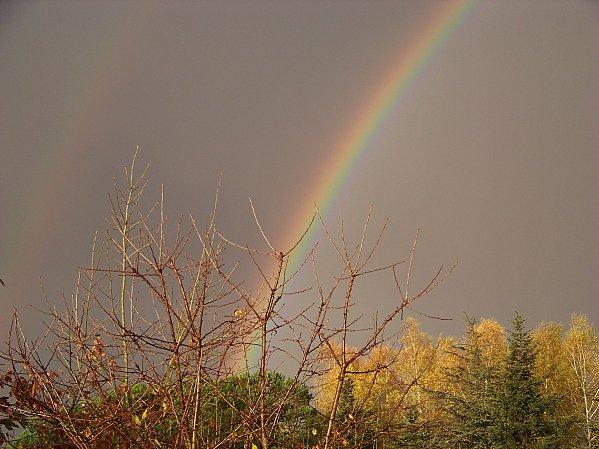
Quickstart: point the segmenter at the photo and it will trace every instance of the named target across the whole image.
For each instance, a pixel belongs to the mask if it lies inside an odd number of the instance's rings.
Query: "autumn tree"
[[[573,412],[584,441],[584,447],[597,447],[599,443],[599,339],[595,330],[585,315],[573,315],[571,319],[571,325],[564,342],[565,352],[571,372],[569,387],[569,397],[573,405]]]
[[[566,393],[565,388],[568,377],[569,366],[566,348],[564,345],[564,332],[562,324],[549,322],[551,323],[542,323],[534,329],[531,333],[532,340],[537,352],[535,363],[535,373],[538,379],[542,380],[542,392],[546,395],[555,395],[562,396]]]
[[[482,359],[482,363],[488,368],[498,369],[504,366],[508,351],[508,345],[506,331],[504,327],[496,320],[491,318],[484,318],[475,324],[473,329],[477,337],[480,348]]]

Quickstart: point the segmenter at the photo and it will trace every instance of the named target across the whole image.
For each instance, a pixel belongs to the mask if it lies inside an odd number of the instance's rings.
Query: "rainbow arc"
[[[366,104],[362,106],[354,121],[347,127],[347,131],[342,135],[316,177],[319,181],[303,195],[304,199],[300,207],[289,223],[283,239],[283,248],[290,248],[305,231],[314,214],[316,205],[323,218],[328,215],[346,180],[362,154],[372,148],[371,144],[376,135],[382,131],[391,111],[395,110],[431,60],[475,5],[476,0],[452,0],[442,2],[431,19],[403,50],[370,96]],[[315,234],[318,226],[312,225],[301,242],[290,255],[287,272],[292,273],[300,266],[314,242]],[[258,350],[255,346],[247,354],[250,364],[257,359]]]

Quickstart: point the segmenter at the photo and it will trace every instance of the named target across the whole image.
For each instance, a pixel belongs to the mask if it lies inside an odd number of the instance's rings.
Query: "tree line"
[[[268,237],[251,200],[250,209],[261,243],[253,247],[223,235],[218,225],[218,190],[206,224],[201,226],[192,215],[169,222],[164,205],[164,188],[156,202],[148,203],[142,198],[147,184],[147,170],[135,171],[135,159],[109,197],[110,210],[109,229],[94,236],[89,262],[80,268],[73,295],[47,301],[41,335],[29,336],[15,309],[7,339],[0,349],[0,445],[22,449],[167,449],[509,448],[593,447],[597,446],[598,346],[595,330],[584,316],[574,316],[567,330],[556,324],[544,324],[530,332],[519,314],[508,331],[494,320],[468,321],[464,337],[435,339],[420,330],[416,321],[408,318],[414,306],[444,282],[456,266],[440,267],[419,286],[413,279],[419,232],[415,236],[411,251],[403,258],[376,265],[374,255],[385,237],[386,219],[374,233],[372,208],[368,211],[358,240],[350,242],[342,225],[340,236],[329,231],[317,209],[302,235],[281,249]],[[319,225],[338,262],[326,279],[320,270],[314,245],[297,268],[289,263],[312,227]],[[366,290],[359,287],[371,277],[388,282],[394,291],[386,306],[368,316],[356,306]]]
[[[528,331],[523,317],[516,313],[509,330],[493,319],[467,320],[465,336],[433,338],[422,330],[416,320],[407,318],[400,345],[396,348],[382,346],[365,357],[357,357],[344,383],[335,414],[331,446],[363,449],[436,448],[591,448],[599,446],[599,337],[585,315],[573,315],[568,327],[555,323],[544,323]],[[325,368],[310,384],[300,383],[278,372],[268,372],[265,387],[261,389],[257,372],[229,374],[218,386],[218,394],[209,386],[203,392],[201,432],[217,447],[236,449],[258,447],[255,435],[260,425],[258,413],[251,413],[262,391],[265,396],[268,426],[274,424],[269,436],[270,448],[321,448],[334,398],[339,372],[331,353],[320,358]],[[69,411],[72,421],[96,420],[100,409],[127,408],[130,417],[122,427],[134,427],[142,436],[139,446],[118,446],[118,434],[125,429],[112,429],[94,447],[144,447],[144,441],[154,435],[156,445],[167,442],[177,434],[176,408],[183,404],[168,404],[155,386],[140,382],[132,386],[127,404],[121,404],[117,393],[95,398],[92,403],[80,402]],[[9,448],[75,447],[60,430],[39,418],[25,422],[25,430]],[[17,402],[24,398],[15,390]]]
[[[355,374],[350,377],[339,419],[347,428],[344,444],[351,447],[429,448],[590,448],[599,446],[599,340],[595,330],[585,315],[573,315],[567,328],[557,323],[543,323],[532,330],[527,330],[523,317],[516,313],[509,331],[495,320],[467,321],[467,331],[462,338],[444,337],[436,340],[420,330],[416,320],[409,320],[399,349],[381,348],[368,357],[357,361],[356,371],[365,370],[368,374]],[[328,410],[332,395],[330,384],[337,373],[333,365],[323,381],[325,387],[316,394],[315,402],[320,409]],[[385,369],[372,371],[371,367],[385,365]]]

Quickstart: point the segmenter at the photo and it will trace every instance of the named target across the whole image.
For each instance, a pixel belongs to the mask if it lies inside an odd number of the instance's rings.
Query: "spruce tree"
[[[469,320],[467,337],[463,343],[454,347],[454,354],[459,360],[457,366],[447,371],[446,376],[448,387],[445,391],[436,393],[441,407],[451,417],[442,431],[443,447],[481,449],[500,448],[499,425],[500,407],[498,389],[499,389],[500,373],[499,367],[486,365],[483,361],[483,350],[480,335],[476,330],[474,321]]]
[[[557,426],[553,422],[556,401],[551,398],[543,397],[541,393],[542,381],[536,377],[534,373],[535,361],[537,352],[529,331],[524,328],[524,318],[517,312],[512,322],[512,330],[509,337],[509,349],[499,397],[501,406],[500,427],[501,446],[507,448],[528,448],[559,447]]]

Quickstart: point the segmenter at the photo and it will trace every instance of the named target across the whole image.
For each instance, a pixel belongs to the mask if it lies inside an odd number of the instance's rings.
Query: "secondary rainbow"
[[[28,206],[19,214],[9,214],[9,234],[6,239],[10,244],[5,260],[11,260],[13,278],[17,278],[18,273],[29,273],[30,260],[38,256],[39,249],[34,244],[48,237],[44,235],[51,223],[69,216],[69,195],[76,191],[76,182],[84,182],[84,172],[77,165],[81,163],[79,156],[93,135],[102,108],[117,88],[123,74],[121,66],[130,55],[140,51],[146,43],[143,38],[153,23],[156,8],[151,4],[145,4],[139,7],[134,4],[126,4],[120,15],[110,22],[105,39],[94,44],[88,67],[81,70],[82,76],[68,90],[61,126],[56,129],[57,141],[47,148],[40,149],[40,171],[28,181],[29,196],[22,203]],[[6,331],[7,322],[0,320],[0,331]],[[27,300],[16,296],[13,306],[19,301]],[[135,149],[132,145],[129,154]],[[70,177],[63,174],[70,173]]]
[[[395,109],[404,97],[406,93],[444,43],[473,7],[477,0],[453,0],[441,2],[432,19],[402,52],[358,114],[356,118],[341,137],[327,162],[322,167],[315,178],[314,187],[303,195],[302,205],[291,220],[282,239],[283,248],[289,248],[305,231],[317,207],[323,216],[327,215],[346,180],[362,154],[372,148],[370,144],[375,136],[381,131],[390,112]],[[313,244],[315,231],[319,227],[313,224],[301,243],[291,254],[287,272],[291,273],[302,263]],[[248,361],[253,362],[257,359],[258,348],[254,346],[247,354]]]

